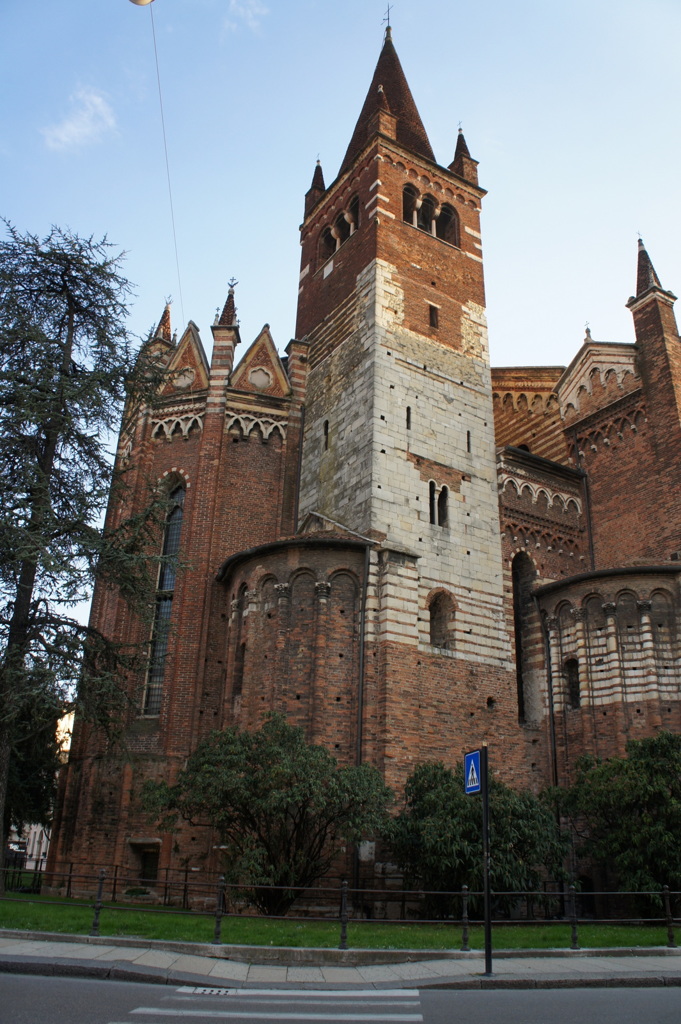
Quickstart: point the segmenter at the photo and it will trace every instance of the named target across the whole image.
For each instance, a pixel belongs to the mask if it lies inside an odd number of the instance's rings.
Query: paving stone
[[[215,960],[211,962],[210,977],[227,979],[237,981],[245,981],[248,976],[250,964],[226,960]]]
[[[185,954],[179,956],[172,965],[173,972],[185,972],[208,976],[211,972],[213,964],[213,958],[195,955]]]
[[[287,982],[324,982],[324,977],[321,968],[308,966],[302,967],[295,966],[288,968],[287,975]]]
[[[178,959],[178,955],[158,950],[147,950],[145,953],[135,959],[134,963],[144,966],[148,966],[162,968],[166,969],[172,967]]]
[[[247,977],[248,982],[285,982],[287,979],[287,967],[267,966],[251,965]]]
[[[336,984],[359,984],[364,980],[356,967],[331,967],[325,966],[321,968],[325,982]]]

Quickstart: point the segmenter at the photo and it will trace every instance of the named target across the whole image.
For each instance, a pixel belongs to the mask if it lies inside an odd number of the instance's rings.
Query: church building
[[[96,589],[91,620],[105,634],[149,645],[147,670],[130,684],[123,757],[86,723],[76,723],[68,766],[63,773],[48,869],[64,871],[73,863],[143,874],[186,866],[216,871],[220,857],[209,829],[185,827],[178,838],[155,832],[137,801],[146,778],[173,780],[199,741],[218,728],[256,729],[267,712],[279,711],[345,764],[372,763],[398,795],[418,762],[439,759],[452,766],[471,748],[487,741],[491,764],[503,780],[520,790],[569,783],[577,756],[622,754],[628,739],[681,728],[679,611],[681,572],[681,348],[673,312],[674,295],[663,287],[641,242],[634,296],[627,302],[634,320],[635,344],[597,342],[588,335],[569,366],[490,368],[486,325],[478,168],[460,131],[451,163],[438,164],[388,31],[340,171],[327,187],[319,163],[305,198],[296,336],[279,356],[268,324],[249,346],[241,341],[233,286],[214,325],[210,362],[193,321],[176,341],[166,307],[152,343],[169,370],[163,394],[120,438],[118,453],[135,504],[146,504],[150,479],[170,496],[162,551],[179,555],[181,570],[163,567],[158,577],[152,635],[110,588]],[[111,504],[110,523],[123,512]]]

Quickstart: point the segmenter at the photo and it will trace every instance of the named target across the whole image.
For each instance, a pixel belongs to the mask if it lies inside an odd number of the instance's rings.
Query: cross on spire
[[[383,20],[383,23],[388,25],[386,26],[390,29],[390,13],[394,6],[388,3],[386,13],[386,15]]]

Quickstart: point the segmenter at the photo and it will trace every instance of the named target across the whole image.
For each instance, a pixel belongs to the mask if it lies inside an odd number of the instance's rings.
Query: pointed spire
[[[435,163],[435,159],[432,149],[392,41],[392,32],[389,26],[386,30],[384,43],[375,70],[374,75],[339,172],[343,172],[355,158],[368,140],[371,122],[387,102],[387,109],[396,117],[396,140],[415,153]]]
[[[477,170],[478,162],[471,157],[461,126],[459,127],[454,158],[448,169],[465,180],[477,185],[478,183],[478,177]]]
[[[470,153],[461,127],[458,128],[457,142],[455,152],[454,161],[456,161],[458,157],[465,156],[470,158]]]
[[[229,284],[228,296],[223,309],[222,313],[217,322],[217,326],[230,327],[237,324],[236,309],[234,295],[234,287],[237,282],[232,279]]]
[[[637,280],[636,291],[636,299],[653,287],[662,288],[661,283],[643,243],[643,241],[639,236],[638,245]]]
[[[321,160],[317,159],[311,185],[305,196],[305,217],[315,207],[319,200],[326,190],[323,173],[320,161]]]
[[[168,300],[165,305],[163,313],[159,321],[154,337],[168,343],[172,343],[172,336],[170,310],[170,303]]]
[[[323,173],[320,160],[317,159],[311,185],[311,189],[322,191],[326,191]]]

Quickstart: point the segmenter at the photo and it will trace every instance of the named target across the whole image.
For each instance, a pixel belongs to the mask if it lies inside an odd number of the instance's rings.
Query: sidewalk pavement
[[[125,939],[112,939],[0,930],[0,972],[104,978],[215,988],[277,987],[320,988],[330,985],[336,988],[525,988],[681,986],[681,950],[669,948],[601,950],[502,951],[494,955],[492,976],[485,976],[483,953],[355,950],[297,950],[285,948],[224,946]]]

